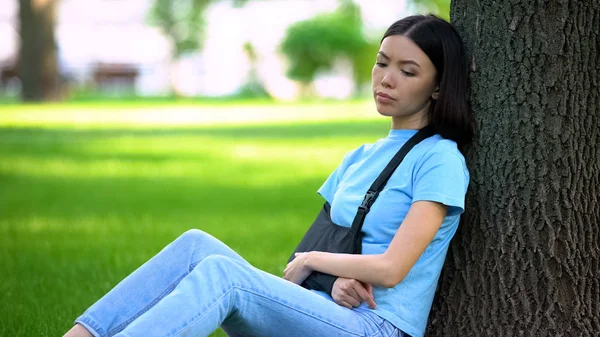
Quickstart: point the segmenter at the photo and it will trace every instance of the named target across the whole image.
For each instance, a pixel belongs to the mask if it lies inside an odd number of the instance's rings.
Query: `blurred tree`
[[[171,87],[173,92],[176,96],[180,96],[176,86],[177,68],[178,61],[184,54],[195,51],[202,48],[202,43],[204,35],[205,18],[203,13],[213,0],[155,0],[149,14],[148,20],[150,24],[161,28],[164,34],[170,39],[172,46],[172,64],[170,73],[171,79]]]
[[[336,12],[321,14],[307,20],[298,22],[289,27],[281,44],[281,49],[289,61],[288,76],[301,82],[306,86],[310,85],[319,71],[332,69],[335,59],[341,57],[349,59],[353,66],[354,81],[357,86],[370,79],[370,72],[378,47],[378,43],[367,39],[363,31],[363,26],[360,8],[350,0],[343,0]]]
[[[169,37],[173,45],[173,56],[176,60],[186,53],[201,49],[205,23],[204,12],[213,0],[155,0],[151,9],[149,17],[149,24],[160,27],[165,34]]]
[[[56,0],[19,0],[20,38],[20,44],[18,64],[18,71],[22,84],[21,96],[23,101],[38,101],[55,99],[59,98],[59,79],[54,29]]]
[[[163,32],[171,41],[173,47],[172,58],[173,63],[171,71],[172,90],[177,95],[179,95],[175,86],[177,69],[176,68],[178,60],[184,55],[202,49],[203,45],[205,24],[205,11],[211,4],[221,0],[154,0],[148,18],[149,24],[160,28]],[[243,6],[248,0],[233,0],[234,6]]]
[[[450,0],[411,0],[412,4],[416,7],[414,10],[419,13],[433,13],[446,20],[450,22]]]
[[[600,86],[600,2],[575,0],[547,1],[516,0],[503,1],[453,0],[451,17],[468,47],[471,76],[471,99],[479,134],[465,153],[472,177],[463,222],[450,248],[430,318],[427,336],[598,336],[600,329],[600,206]]]
[[[246,56],[250,66],[250,68],[246,82],[244,86],[243,86],[239,95],[243,97],[254,98],[260,97],[267,98],[271,96],[266,90],[260,80],[258,73],[258,67],[259,57],[255,49],[254,45],[250,42],[245,42],[243,46],[244,53]]]

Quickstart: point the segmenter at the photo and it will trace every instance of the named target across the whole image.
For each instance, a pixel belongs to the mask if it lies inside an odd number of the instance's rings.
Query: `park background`
[[[451,21],[460,33],[467,49],[470,75],[470,102],[474,112],[476,136],[464,152],[471,175],[462,222],[450,246],[428,322],[427,337],[458,336],[597,336],[600,329],[600,206],[600,2],[595,0],[461,0],[428,2],[297,0],[0,0],[0,336],[60,336],[80,313],[125,276],[186,230],[198,227],[220,238],[257,266],[279,276],[290,253],[323,202],[315,192],[348,150],[387,135],[390,122],[376,114],[369,92],[370,71],[383,29],[396,20],[411,13],[432,11]]]
[[[371,98],[370,75],[381,35],[392,22],[412,13],[434,11],[447,19],[449,2],[301,0],[269,1],[126,0],[46,1],[0,0],[0,271],[0,337],[61,336],[79,314],[133,270],[186,230],[197,227],[221,239],[255,266],[280,276],[291,252],[316,215],[323,200],[315,192],[347,151],[387,135],[390,120],[378,116]],[[48,39],[56,42],[48,48]]]

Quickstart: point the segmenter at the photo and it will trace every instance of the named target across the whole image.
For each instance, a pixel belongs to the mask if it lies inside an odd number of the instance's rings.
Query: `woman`
[[[206,336],[220,326],[231,336],[423,336],[434,293],[449,243],[457,228],[470,176],[458,146],[469,142],[473,133],[467,98],[467,67],[462,43],[457,33],[449,23],[433,16],[411,16],[394,23],[384,35],[372,74],[373,92],[378,113],[391,118],[391,130],[388,136],[371,145],[364,145],[348,153],[338,167],[318,191],[331,205],[331,217],[338,225],[349,226],[367,189],[402,145],[421,128],[432,124],[437,134],[421,142],[411,150],[385,187],[364,221],[363,253],[358,255],[312,252],[300,253],[286,268],[282,279],[255,268],[220,241],[198,230],[187,231],[120,283],[76,320],[76,325],[64,336]],[[298,286],[313,270],[337,276],[331,296]]]

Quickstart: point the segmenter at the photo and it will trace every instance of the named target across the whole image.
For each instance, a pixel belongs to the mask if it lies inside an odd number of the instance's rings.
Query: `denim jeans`
[[[219,327],[223,328],[229,336],[278,336],[294,337],[375,336],[380,337],[405,336],[401,331],[368,309],[358,308],[351,310],[338,305],[330,299],[252,266],[222,242],[199,230],[188,230],[122,281],[74,321],[83,325],[96,337],[105,336],[130,337],[207,336]]]

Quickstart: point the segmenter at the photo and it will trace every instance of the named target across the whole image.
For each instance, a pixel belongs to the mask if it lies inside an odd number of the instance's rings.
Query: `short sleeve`
[[[364,144],[358,148],[350,151],[346,153],[341,163],[330,175],[321,187],[319,188],[318,193],[324,198],[331,204],[333,203],[333,198],[338,188],[340,182],[344,174],[348,168],[356,159],[364,149]]]
[[[417,201],[432,201],[441,203],[448,206],[448,216],[459,215],[464,212],[464,202],[469,180],[469,174],[463,157],[459,152],[447,151],[438,151],[427,155],[420,166],[417,170],[413,183],[413,203]]]

